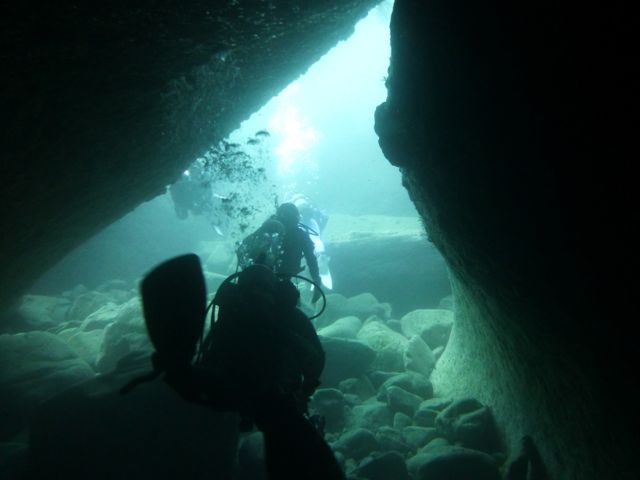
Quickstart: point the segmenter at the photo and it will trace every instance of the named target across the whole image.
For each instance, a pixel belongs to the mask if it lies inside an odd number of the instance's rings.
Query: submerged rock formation
[[[3,233],[0,243],[0,308],[6,307],[42,273],[75,247],[140,204],[160,194],[197,155],[222,138],[298,76],[340,40],[350,35],[356,22],[379,2],[370,0],[284,2],[260,1],[170,2],[165,0],[110,4],[69,2],[50,6],[25,2],[11,2],[2,8],[0,54],[4,72],[0,80],[0,124],[3,130],[0,217]]]
[[[522,436],[530,434],[554,478],[635,478],[639,473],[636,459],[638,416],[628,391],[632,375],[628,371],[635,345],[627,320],[635,312],[632,267],[635,254],[630,225],[631,182],[629,152],[635,150],[633,126],[625,112],[635,111],[631,54],[631,13],[613,6],[530,4],[497,1],[473,4],[455,0],[414,1],[396,0],[392,21],[392,58],[388,81],[388,99],[376,111],[376,128],[385,157],[402,169],[404,182],[425,223],[429,236],[445,257],[453,277],[456,319],[450,342],[432,376],[438,395],[470,395],[491,405],[514,453]]]

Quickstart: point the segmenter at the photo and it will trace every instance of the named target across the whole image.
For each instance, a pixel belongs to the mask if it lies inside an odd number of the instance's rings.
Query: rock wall
[[[583,5],[578,9],[563,4],[486,2],[396,0],[392,21],[392,60],[388,80],[388,100],[376,111],[376,130],[386,157],[403,171],[403,180],[422,216],[429,235],[449,264],[455,291],[456,321],[450,343],[433,375],[437,395],[454,395],[462,391],[492,405],[513,453],[522,435],[532,435],[553,478],[634,478],[639,472],[632,453],[637,450],[638,417],[628,390],[630,378],[622,365],[632,364],[634,345],[629,318],[632,313],[634,240],[630,220],[638,217],[630,206],[633,187],[628,151],[633,151],[633,128],[628,115],[637,105],[632,94],[631,14],[621,7]]]
[[[34,2],[12,2],[2,7],[0,55],[4,72],[0,81],[0,123],[2,134],[2,162],[0,216],[3,234],[0,240],[0,308],[6,307],[42,273],[92,234],[163,191],[196,156],[223,137],[304,71],[340,40],[350,35],[357,20],[378,2],[371,0],[288,2],[252,1],[178,2],[145,0],[134,2],[41,5]]]

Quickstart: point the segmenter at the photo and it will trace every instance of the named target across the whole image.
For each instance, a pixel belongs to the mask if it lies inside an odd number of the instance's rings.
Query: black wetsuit
[[[276,268],[277,273],[289,275],[297,275],[302,271],[301,262],[303,255],[309,269],[312,279],[319,279],[319,269],[317,259],[314,253],[314,245],[308,233],[301,228],[297,226],[286,230],[282,247],[283,250],[281,258]]]

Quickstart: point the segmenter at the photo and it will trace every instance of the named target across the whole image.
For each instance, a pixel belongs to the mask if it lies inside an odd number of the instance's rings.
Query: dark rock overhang
[[[161,193],[198,154],[231,131],[338,42],[350,35],[357,20],[378,3],[374,0],[306,1],[215,1],[178,2],[162,1],[45,4],[15,1],[1,8],[0,21],[3,37],[0,52],[4,72],[0,81],[2,140],[0,274],[0,308],[6,307],[42,273],[85,239],[145,201]]]
[[[457,314],[453,337],[464,339],[464,345],[449,345],[451,372],[470,395],[485,395],[500,412],[507,431],[532,434],[540,444],[555,478],[633,478],[636,463],[638,417],[629,389],[628,365],[632,364],[637,347],[630,316],[635,316],[637,248],[632,227],[637,221],[630,156],[636,149],[637,64],[632,38],[634,15],[618,5],[519,3],[499,1],[474,3],[452,0],[418,1],[396,0],[391,23],[392,58],[388,83],[388,100],[376,111],[376,127],[385,156],[403,170],[403,179],[432,239],[447,259],[461,303],[473,303],[468,320]]]

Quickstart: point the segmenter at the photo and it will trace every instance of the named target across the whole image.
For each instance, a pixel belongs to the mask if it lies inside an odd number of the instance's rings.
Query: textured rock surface
[[[405,369],[417,372],[427,377],[430,376],[436,363],[436,359],[435,356],[427,344],[423,341],[421,337],[415,335],[410,338],[403,357]]]
[[[396,1],[391,26],[392,52],[387,101],[376,112],[376,128],[385,157],[402,169],[404,182],[423,219],[430,238],[446,258],[455,284],[456,325],[433,376],[437,395],[472,396],[491,406],[512,447],[524,434],[531,434],[555,478],[637,478],[638,414],[628,393],[629,374],[619,366],[635,363],[635,335],[629,335],[631,312],[637,311],[633,259],[637,257],[637,238],[631,231],[631,218],[637,219],[629,153],[636,150],[635,122],[629,113],[637,111],[637,72],[632,61],[634,19],[629,6],[584,4],[578,10],[569,4],[537,5],[499,1],[471,4],[460,0]],[[615,420],[601,412],[615,412]]]
[[[375,319],[365,323],[358,333],[357,338],[370,346],[376,353],[376,358],[373,363],[373,366],[383,371],[399,371],[403,369],[403,359],[404,353],[407,347],[408,341],[404,336],[392,330],[379,320]]]
[[[316,321],[316,327],[321,328],[331,323],[340,318],[348,316],[355,316],[364,321],[371,316],[375,315],[381,318],[388,318],[391,313],[391,306],[386,303],[381,303],[370,293],[367,292],[361,293],[348,298],[341,294],[333,293],[327,295],[327,306],[325,311]],[[354,268],[356,269],[357,263],[349,263]]]
[[[3,419],[0,423],[0,440],[10,439],[26,426],[27,421],[33,412],[42,402],[79,382],[92,378],[96,374],[87,363],[83,360],[62,340],[51,333],[37,331],[12,335],[0,335],[0,413]]]
[[[0,222],[5,233],[0,240],[0,306],[7,306],[41,273],[93,233],[164,190],[197,155],[230,132],[352,30],[354,25],[377,2],[370,0],[289,2],[246,1],[212,2],[173,2],[162,0],[127,4],[41,5],[13,2],[3,7],[0,23],[2,35],[0,54],[6,74],[0,78],[2,143]]]

